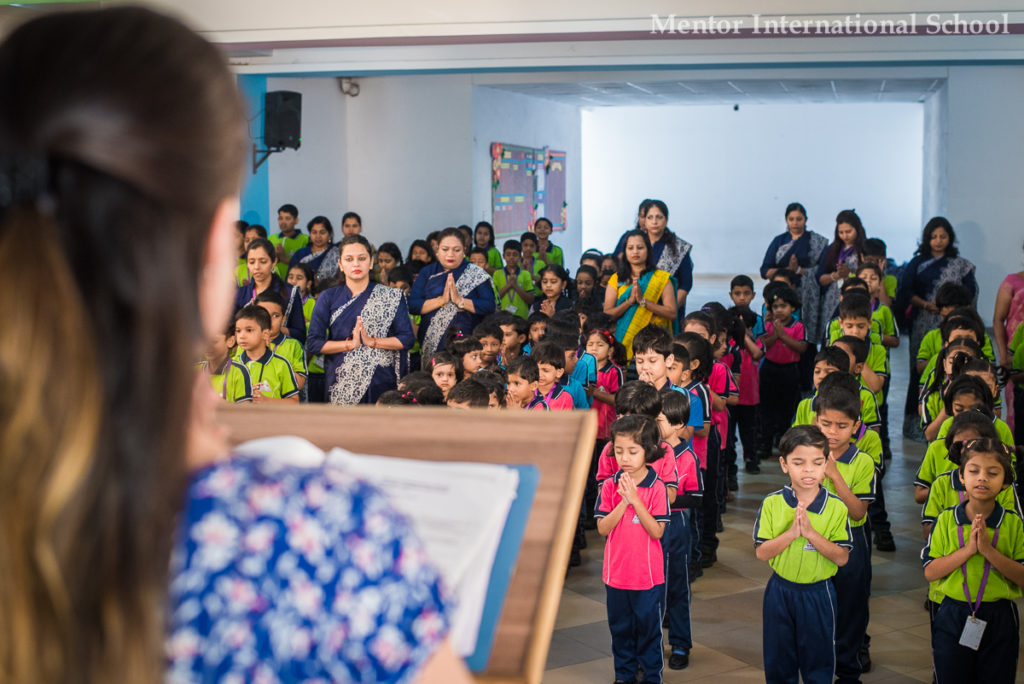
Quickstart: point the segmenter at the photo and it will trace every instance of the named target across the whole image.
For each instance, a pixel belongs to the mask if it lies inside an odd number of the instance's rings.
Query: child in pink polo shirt
[[[536,344],[529,355],[537,362],[539,377],[538,391],[551,410],[571,410],[575,407],[572,396],[558,381],[565,372],[565,351],[552,341],[541,341]]]
[[[760,446],[765,457],[770,453],[772,442],[786,432],[792,423],[795,411],[800,398],[800,383],[799,360],[806,347],[803,324],[794,318],[794,312],[801,307],[798,295],[790,288],[780,288],[771,292],[769,304],[770,308],[764,322],[765,333],[761,339],[765,349],[765,354],[760,371],[760,404],[762,411],[764,429],[763,442]]]
[[[611,633],[616,682],[635,682],[639,668],[643,668],[645,681],[660,684],[664,665],[662,646],[662,624],[665,603],[664,558],[660,540],[669,520],[669,504],[666,486],[648,465],[663,457],[659,432],[654,420],[647,416],[633,415],[617,419],[611,428],[611,441],[620,470],[602,484],[595,513],[600,534],[607,536],[604,553],[603,580],[606,586],[608,620]]]
[[[662,411],[662,401],[659,392],[651,384],[640,381],[631,381],[624,384],[615,396],[615,406],[618,416],[641,415],[656,420]],[[675,455],[672,446],[665,442],[661,442],[662,456],[652,462],[651,467],[668,489],[670,502],[675,499],[678,478]],[[606,480],[613,477],[620,468],[614,453],[613,445],[610,440],[605,446],[598,459],[596,480],[600,488]]]

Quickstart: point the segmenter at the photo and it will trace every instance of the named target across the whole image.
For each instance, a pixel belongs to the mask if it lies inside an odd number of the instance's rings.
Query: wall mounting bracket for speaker
[[[254,143],[252,151],[252,173],[256,174],[258,169],[269,157],[273,153],[282,152],[285,148],[282,147],[266,149],[259,149],[258,145]]]

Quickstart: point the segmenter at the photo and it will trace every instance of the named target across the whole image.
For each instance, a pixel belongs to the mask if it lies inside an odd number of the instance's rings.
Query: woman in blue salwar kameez
[[[339,266],[345,277],[345,284],[328,289],[320,295],[313,310],[306,345],[307,354],[324,354],[327,401],[339,405],[374,403],[381,394],[397,388],[397,382],[408,370],[408,352],[415,340],[403,291],[371,281],[372,249],[368,241],[360,235],[351,235],[341,240]]]
[[[496,310],[496,300],[491,278],[485,270],[465,260],[465,244],[459,231],[454,228],[447,228],[440,232],[437,261],[423,268],[418,275],[409,296],[409,310],[415,315],[421,315],[419,334],[424,361],[443,348],[446,331],[453,326],[468,335],[482,319]]]

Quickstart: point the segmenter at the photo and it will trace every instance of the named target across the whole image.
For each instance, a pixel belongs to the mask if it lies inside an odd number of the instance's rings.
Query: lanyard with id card
[[[964,579],[963,588],[966,600],[971,609],[971,614],[967,619],[958,644],[976,651],[979,649],[987,622],[977,618],[976,613],[981,605],[984,592],[992,565],[986,559],[976,601],[972,601],[968,584],[966,563],[961,566],[961,571]],[[965,546],[963,527],[958,525],[958,536],[961,548]],[[993,547],[997,545],[999,530],[996,529],[991,543]],[[982,532],[987,534],[987,528]]]

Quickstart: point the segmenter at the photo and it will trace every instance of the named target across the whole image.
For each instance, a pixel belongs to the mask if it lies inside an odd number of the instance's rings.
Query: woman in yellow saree
[[[655,268],[650,240],[645,232],[637,229],[626,234],[623,259],[616,274],[611,276],[605,294],[604,311],[616,321],[616,338],[626,349],[628,358],[632,359],[632,340],[636,333],[648,325],[653,324],[671,330],[671,323],[676,318],[677,306],[674,289],[670,286],[671,273]]]

